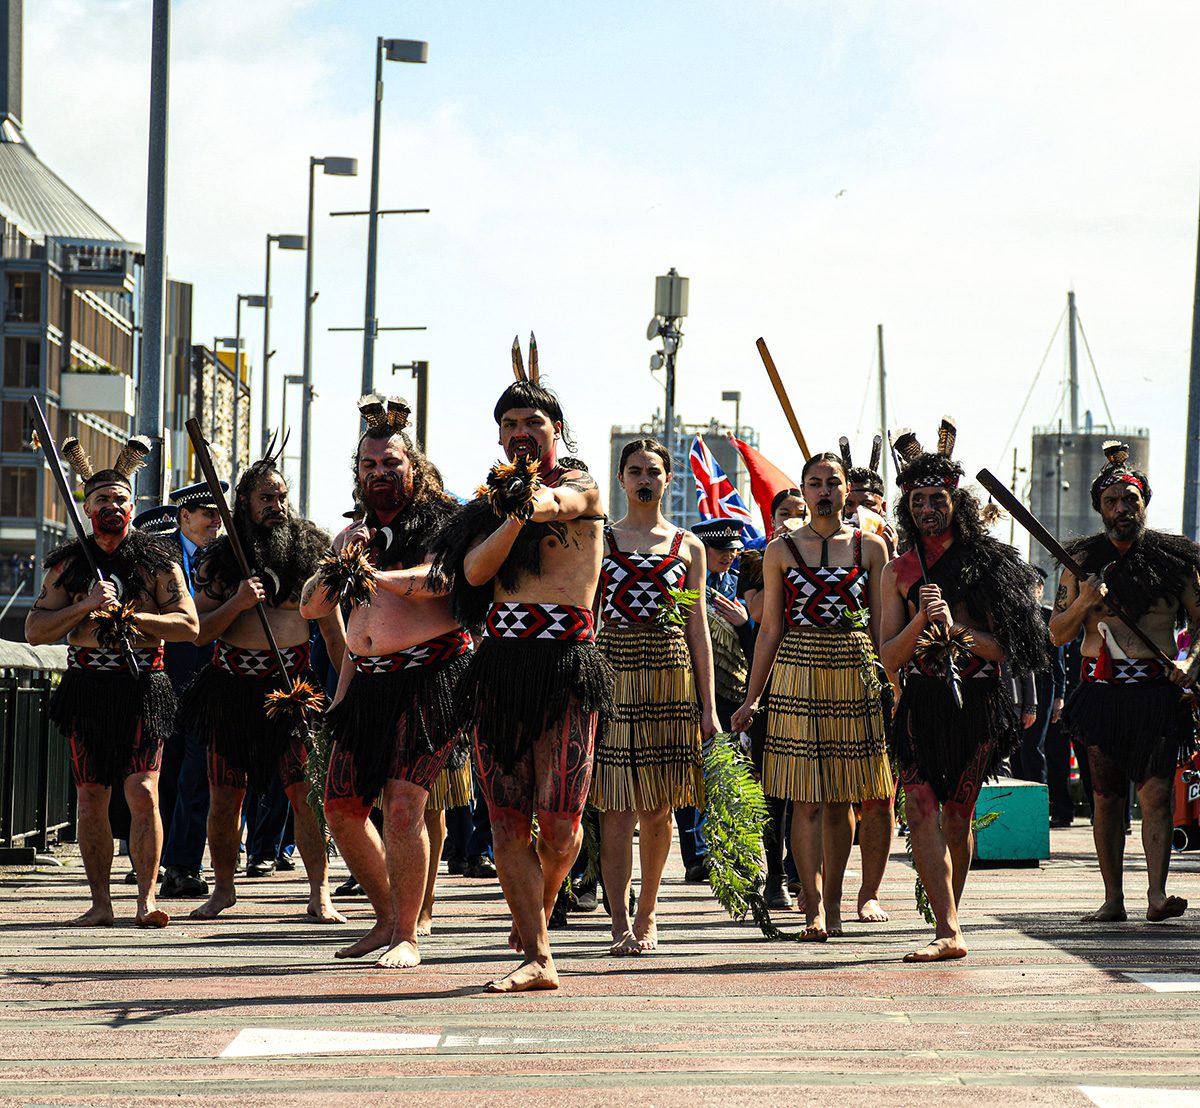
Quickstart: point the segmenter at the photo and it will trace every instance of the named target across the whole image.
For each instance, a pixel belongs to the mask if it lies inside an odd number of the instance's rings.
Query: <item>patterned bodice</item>
[[[686,578],[687,564],[678,554],[683,538],[682,530],[675,531],[669,552],[665,554],[645,554],[618,550],[612,529],[606,529],[605,535],[608,551],[603,558],[601,574],[603,593],[602,618],[607,623],[645,623],[654,621],[661,604],[668,596],[668,590],[681,588]]]
[[[868,574],[862,564],[862,531],[854,529],[854,548],[855,564],[851,566],[825,566],[811,567],[806,564],[790,535],[783,537],[796,563],[784,568],[784,585],[786,621],[788,627],[806,627],[829,628],[839,626],[843,612],[856,612],[865,608]]]

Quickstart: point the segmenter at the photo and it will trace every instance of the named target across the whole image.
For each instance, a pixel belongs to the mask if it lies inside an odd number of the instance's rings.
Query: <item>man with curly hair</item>
[[[1176,767],[1195,747],[1197,721],[1181,689],[1189,684],[1184,664],[1162,662],[1104,602],[1110,594],[1169,659],[1175,656],[1175,628],[1187,623],[1194,637],[1200,621],[1200,548],[1186,537],[1146,528],[1146,507],[1153,495],[1147,475],[1128,463],[1129,447],[1111,440],[1103,445],[1108,460],[1091,487],[1092,506],[1101,516],[1104,531],[1069,544],[1068,551],[1088,576],[1082,581],[1064,569],[1049,624],[1054,644],[1071,643],[1083,630],[1080,681],[1064,709],[1064,720],[1087,746],[1093,793],[1093,835],[1105,891],[1105,901],[1084,922],[1124,922],[1123,864],[1126,804],[1130,782],[1135,785],[1142,814],[1141,833],[1148,874],[1147,920],[1156,922],[1182,915],[1188,901],[1166,893],[1172,834],[1173,780]]]
[[[301,588],[329,547],[329,536],[312,522],[291,515],[286,480],[270,454],[249,466],[236,485],[233,521],[254,573],[244,580],[227,534],[206,548],[196,572],[195,598],[200,624],[197,643],[213,643],[212,662],[200,672],[180,701],[180,727],[189,728],[207,745],[210,794],[208,837],[215,882],[210,898],[191,913],[193,918],[213,919],[237,902],[234,879],[241,834],[240,815],[247,785],[263,788],[273,773],[279,775],[294,812],[295,835],[310,885],[307,918],[321,922],[346,922],[332,906],[328,890],[326,845],[308,800],[305,770],[307,734],[302,722],[281,713],[272,719],[266,715],[266,695],[285,686],[255,608],[261,602],[290,677],[322,687],[309,666],[309,623],[298,611]],[[331,657],[340,666],[345,641],[340,612],[335,611],[319,622]]]
[[[924,452],[912,432],[900,432],[895,445],[901,459],[897,521],[908,552],[888,563],[882,578],[881,660],[888,671],[903,673],[904,685],[893,722],[893,745],[900,772],[914,860],[936,920],[935,940],[904,957],[907,962],[925,962],[959,958],[968,954],[957,912],[969,869],[973,842],[972,821],[980,787],[1020,740],[1020,723],[1013,701],[999,678],[1005,665],[1029,672],[1045,666],[1045,633],[1035,598],[1036,573],[1011,548],[990,536],[977,498],[958,485],[965,472],[951,457],[955,436],[954,423],[943,419],[937,452]],[[956,674],[946,662],[957,654]]]
[[[376,923],[364,937],[336,953],[338,958],[355,958],[382,949],[377,965],[384,968],[409,968],[419,965],[418,920],[424,897],[431,850],[425,814],[430,792],[454,754],[468,775],[466,750],[457,751],[456,688],[469,656],[472,640],[452,614],[444,592],[429,588],[428,544],[435,529],[452,513],[454,502],[444,491],[440,474],[405,433],[408,408],[393,400],[388,413],[374,395],[359,402],[367,423],[355,453],[355,498],[366,514],[336,537],[334,549],[367,559],[374,570],[374,593],[352,607],[347,624],[347,650],[334,703],[327,716],[332,743],[325,789],[325,811],[334,840],[375,911]],[[337,610],[342,590],[321,571],[309,579],[302,590],[301,615],[324,620]],[[384,841],[368,818],[375,800],[383,794]]]
[[[30,645],[49,644],[67,636],[69,666],[49,705],[49,715],[70,742],[72,770],[78,797],[78,842],[91,893],[92,907],[68,925],[106,928],[115,922],[110,890],[113,839],[108,810],[113,787],[121,786],[130,809],[130,853],[138,878],[136,921],[142,927],[166,927],[170,917],[155,904],[155,887],[163,842],[157,792],[164,745],[172,730],[176,699],[163,666],[163,641],[189,642],[197,631],[197,616],[177,557],[152,536],[131,529],[133,494],[131,475],[137,464],[125,464],[127,447],[113,468],[93,472],[76,439],[63,443],[64,454],[85,480],[83,507],[94,529],[86,540],[104,580],[98,582],[77,539],[47,555],[45,582],[26,619],[25,634]],[[131,605],[132,619],[113,642],[116,620]],[[135,659],[139,672],[131,673],[128,658]]]
[[[550,950],[547,925],[559,890],[577,855],[582,841],[581,818],[589,790],[597,729],[612,710],[614,673],[595,645],[593,605],[601,568],[604,514],[597,484],[580,461],[558,456],[559,439],[571,445],[559,400],[539,383],[533,344],[527,379],[514,343],[514,369],[521,370],[494,406],[500,444],[510,465],[494,471],[497,497],[481,496],[461,510],[438,543],[435,569],[453,580],[452,604],[466,626],[484,623],[484,636],[459,689],[464,715],[473,733],[477,774],[491,815],[497,870],[514,922],[508,943],[523,959],[512,972],[486,986],[491,992],[557,989],[559,979]],[[539,827],[535,846],[530,832],[535,813]],[[523,479],[532,469],[538,480]]]

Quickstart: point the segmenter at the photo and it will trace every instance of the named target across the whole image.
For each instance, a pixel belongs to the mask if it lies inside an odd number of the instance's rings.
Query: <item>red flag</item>
[[[771,506],[775,496],[782,490],[799,487],[791,478],[752,447],[735,437],[731,432],[727,432],[728,438],[742,456],[750,476],[752,495],[762,515],[765,533],[769,536],[772,531]]]

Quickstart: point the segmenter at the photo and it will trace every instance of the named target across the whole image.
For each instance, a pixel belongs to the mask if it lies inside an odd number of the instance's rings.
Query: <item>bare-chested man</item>
[[[1091,503],[1101,516],[1105,531],[1072,543],[1068,550],[1088,575],[1082,582],[1064,569],[1050,624],[1051,640],[1058,646],[1072,641],[1082,629],[1081,680],[1064,711],[1064,720],[1087,746],[1093,793],[1093,832],[1105,893],[1104,903],[1085,922],[1125,921],[1123,871],[1125,807],[1130,781],[1136,786],[1142,814],[1142,843],[1148,870],[1148,921],[1160,921],[1184,914],[1188,901],[1166,893],[1172,830],[1173,777],[1177,764],[1195,747],[1196,723],[1179,687],[1187,684],[1184,665],[1162,663],[1105,604],[1104,597],[1111,594],[1170,659],[1175,655],[1175,629],[1186,620],[1194,637],[1200,620],[1200,547],[1185,537],[1145,528],[1146,507],[1152,495],[1148,478],[1128,463],[1128,446],[1107,441],[1105,451],[1108,461],[1091,487]]]
[[[912,432],[902,432],[895,442],[903,465],[896,479],[902,493],[896,519],[909,551],[888,563],[882,579],[881,660],[888,672],[904,671],[904,685],[894,720],[893,744],[904,792],[914,860],[937,922],[934,941],[904,957],[907,962],[925,962],[965,957],[967,951],[957,912],[972,857],[972,819],[980,788],[1019,740],[1020,724],[1013,701],[998,677],[1005,663],[1030,672],[1045,665],[1045,632],[1033,594],[1038,575],[1012,549],[989,536],[976,497],[958,486],[964,469],[950,457],[954,441],[953,424],[942,422],[939,453],[924,453]],[[918,648],[923,632],[939,622],[948,633],[965,628],[972,637],[970,652],[960,659],[962,707],[956,705],[942,665]],[[923,584],[918,542],[928,569],[928,584]]]
[[[560,887],[578,853],[582,837],[580,819],[588,796],[597,726],[612,707],[614,673],[594,645],[593,603],[601,565],[603,512],[597,485],[578,460],[557,457],[558,440],[569,442],[559,401],[538,383],[532,356],[530,380],[519,380],[505,391],[493,409],[506,457],[536,462],[543,484],[534,499],[528,522],[511,515],[499,523],[485,499],[464,506],[447,549],[439,549],[438,565],[454,576],[453,603],[465,624],[484,618],[484,637],[460,686],[462,703],[474,734],[477,775],[491,815],[498,875],[514,920],[509,946],[524,956],[513,972],[487,985],[494,992],[558,988],[558,975],[551,955],[547,925]],[[538,825],[536,849],[531,838],[531,822],[536,810]]]
[[[450,757],[459,731],[455,690],[467,662],[472,641],[451,613],[447,599],[428,588],[427,547],[434,529],[452,513],[454,502],[445,494],[439,474],[403,431],[409,409],[393,400],[390,412],[372,395],[359,403],[368,424],[355,454],[356,491],[367,515],[338,535],[334,549],[361,542],[377,571],[375,592],[369,604],[352,608],[347,629],[347,653],[335,702],[327,715],[332,742],[325,796],[325,812],[335,843],[371,902],[377,921],[365,936],[336,954],[349,959],[382,949],[377,966],[403,969],[419,965],[418,918],[425,897],[430,848],[425,812],[430,789]],[[314,577],[305,584],[300,612],[309,618],[328,618],[340,600]],[[384,796],[384,844],[368,817],[379,794]]]
[[[233,519],[254,574],[243,580],[228,536],[223,536],[206,549],[195,576],[195,598],[200,620],[199,644],[214,643],[213,658],[181,698],[179,726],[192,729],[207,746],[210,795],[208,840],[215,881],[211,897],[191,913],[193,918],[212,919],[237,902],[234,878],[240,843],[242,803],[250,781],[260,789],[278,772],[294,813],[295,834],[310,886],[307,918],[322,922],[346,922],[332,907],[328,891],[326,845],[308,800],[306,732],[303,723],[283,712],[271,720],[264,711],[267,693],[285,687],[254,606],[261,600],[290,676],[323,688],[309,666],[309,625],[298,609],[301,588],[329,546],[329,536],[313,523],[290,515],[287,484],[271,456],[250,465],[236,486]],[[332,660],[340,665],[345,640],[339,610],[319,622]]]
[[[50,716],[70,741],[73,774],[78,796],[78,840],[91,894],[92,908],[70,923],[74,926],[112,926],[115,918],[109,889],[114,840],[108,814],[112,786],[121,783],[130,811],[130,853],[138,878],[136,922],[145,927],[166,927],[170,917],[155,905],[155,889],[162,846],[162,827],[158,805],[158,781],[164,744],[172,729],[176,700],[163,666],[163,641],[191,641],[198,630],[197,614],[178,563],[167,548],[149,536],[130,529],[133,504],[131,477],[144,453],[132,443],[120,453],[113,468],[94,473],[77,440],[66,439],[62,452],[84,480],[84,509],[94,528],[88,541],[104,580],[98,583],[77,540],[66,544],[46,557],[47,576],[26,620],[26,637],[33,646],[68,638],[68,669],[50,703]],[[140,669],[136,679],[129,670],[124,649],[117,643],[100,641],[101,619],[129,602],[137,609],[128,643]]]

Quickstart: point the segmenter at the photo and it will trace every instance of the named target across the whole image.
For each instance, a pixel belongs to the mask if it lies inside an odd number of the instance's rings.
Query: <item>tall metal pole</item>
[[[377,37],[373,132],[372,159],[368,229],[367,263],[361,393],[365,395],[373,391],[373,379],[374,349],[377,330],[376,305],[376,278],[378,219],[379,165],[383,84],[382,75],[384,39]]]
[[[422,452],[427,452],[428,434],[427,424],[428,414],[428,361],[414,361],[412,367],[412,375],[417,381],[417,417],[418,421],[417,440],[418,445]]]
[[[238,473],[240,428],[241,351],[242,347],[241,334],[241,310],[243,297],[238,293],[236,310],[234,366],[233,409],[233,430],[231,456],[231,478],[235,481]]]
[[[147,503],[161,503],[167,476],[162,470],[164,323],[166,279],[165,249],[167,185],[170,25],[170,0],[153,0],[147,197],[146,242],[141,350],[137,410],[137,430],[150,438],[153,444],[148,463],[137,476],[138,500]]]
[[[1078,408],[1079,404],[1078,364],[1077,354],[1075,295],[1073,290],[1068,292],[1068,332],[1070,420],[1071,434],[1077,434],[1079,430]]]
[[[1055,526],[1055,536],[1062,536],[1062,503],[1063,481],[1063,460],[1064,456],[1063,443],[1062,422],[1060,418],[1058,425],[1056,460]]]
[[[302,374],[303,378],[302,414],[300,450],[300,512],[303,517],[309,518],[310,498],[311,399],[312,393],[312,332],[314,236],[314,202],[315,168],[319,160],[310,156],[308,201],[304,333]]]
[[[879,387],[880,433],[886,442],[888,433],[886,374],[882,324],[877,324],[878,369]],[[885,492],[885,498],[890,501],[892,496],[888,478],[888,472],[890,449],[883,449],[881,453],[881,474]]]
[[[261,390],[261,449],[265,454],[269,436],[270,410],[270,364],[269,360],[271,355],[270,339],[271,283],[271,247],[274,236],[267,234],[266,240],[265,285],[264,292],[265,298],[263,322],[263,362]]]
[[[210,425],[210,441],[215,441],[217,432],[217,416],[220,387],[220,361],[218,353],[218,339],[214,336],[212,349],[213,365],[213,386],[211,398]]]
[[[1194,293],[1185,458],[1183,514],[1182,532],[1194,541],[1200,540],[1200,233],[1197,235],[1197,263]]]

